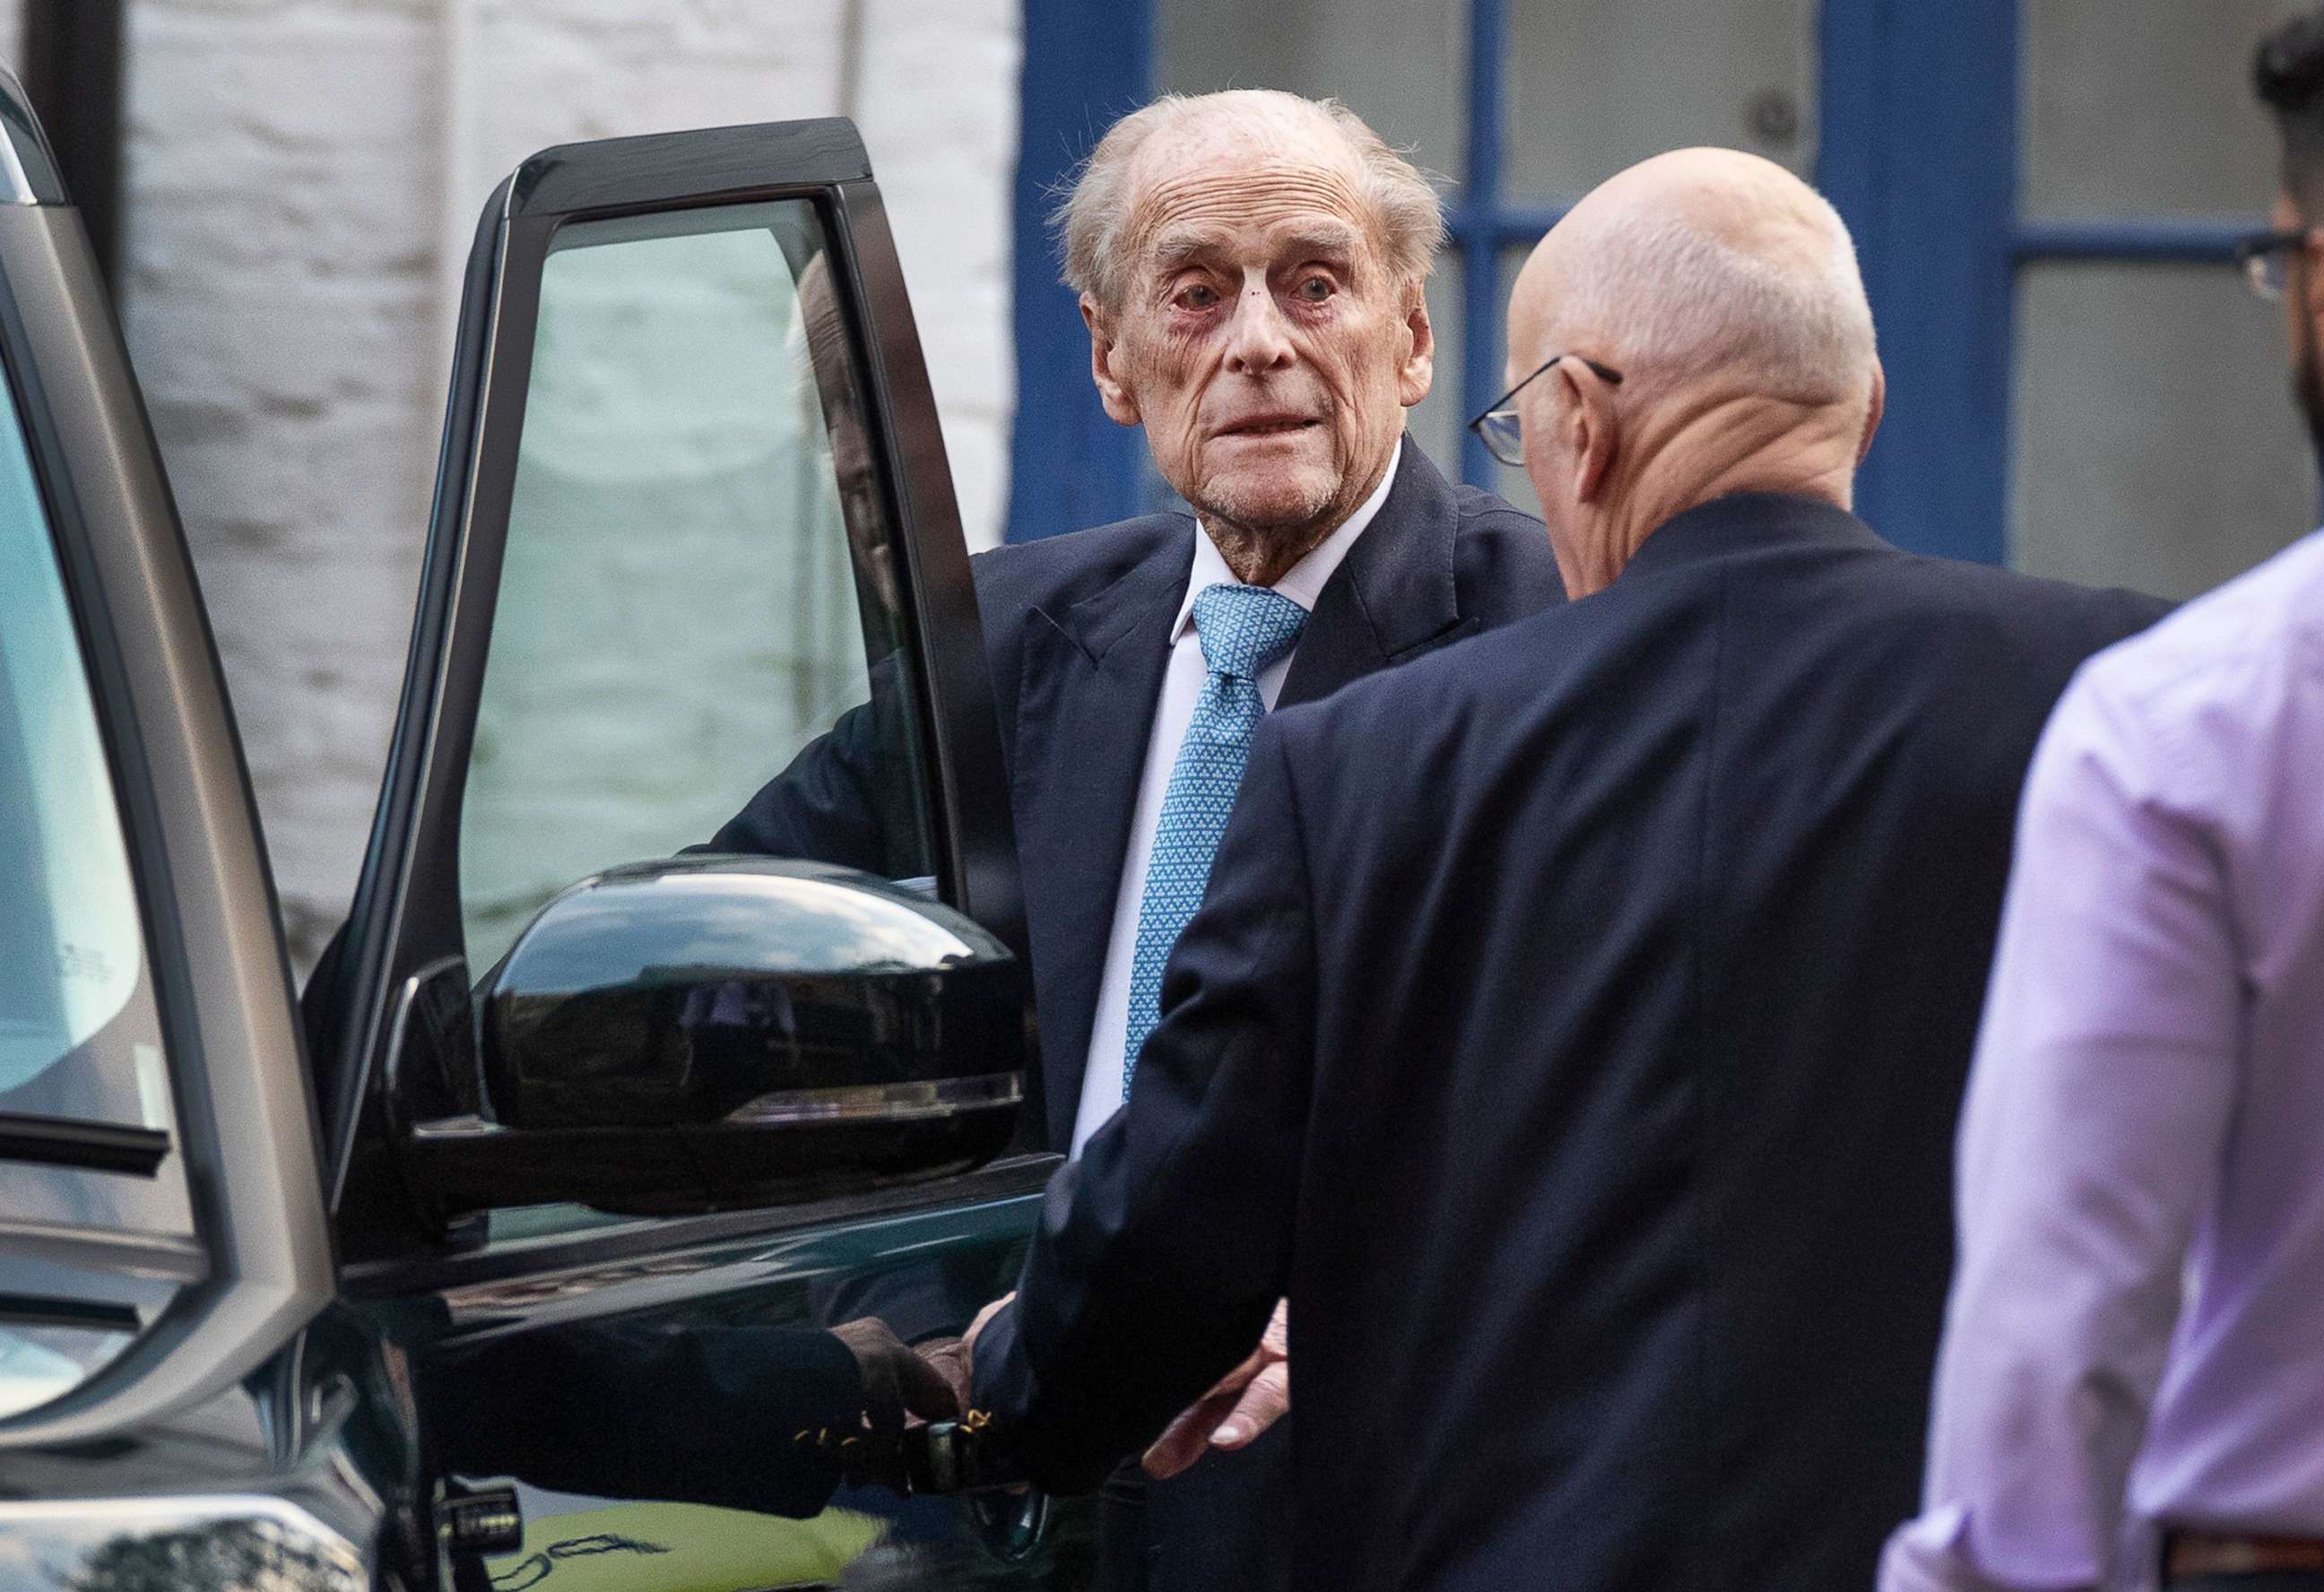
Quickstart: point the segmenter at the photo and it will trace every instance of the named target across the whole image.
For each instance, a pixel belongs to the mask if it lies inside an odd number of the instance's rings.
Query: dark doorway
[[[121,178],[124,9],[121,0],[24,0],[23,56],[24,90],[51,140],[68,194],[81,211],[90,239],[109,282],[117,289],[121,271]]]

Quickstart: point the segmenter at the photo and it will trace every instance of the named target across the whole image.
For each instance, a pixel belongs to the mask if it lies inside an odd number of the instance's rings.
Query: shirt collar
[[[1384,504],[1398,472],[1404,442],[1400,436],[1379,483],[1345,521],[1283,575],[1270,588],[1311,613],[1324,586]],[[1194,597],[1213,584],[1239,583],[1209,536],[1196,524],[1191,575],[1169,637],[1174,647],[1189,630]]]

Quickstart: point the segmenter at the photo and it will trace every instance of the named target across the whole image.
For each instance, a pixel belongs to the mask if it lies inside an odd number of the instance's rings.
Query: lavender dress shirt
[[[1891,1539],[1879,1578],[1883,1592],[2152,1586],[2157,1524],[2324,1538],[2324,531],[2090,662],[2059,703],[2029,774],[2001,937],[1958,1146],[1960,1256],[1937,1375],[1923,1514]]]

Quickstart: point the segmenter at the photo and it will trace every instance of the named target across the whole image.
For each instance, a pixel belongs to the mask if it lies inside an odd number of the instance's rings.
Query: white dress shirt
[[[1170,656],[1152,724],[1105,957],[1071,1151],[1074,1156],[1122,1104],[1128,998],[1147,869],[1167,784],[1208,672],[1192,616],[1194,599],[1213,584],[1240,584],[1208,536],[1194,527],[1192,572],[1169,637]],[[1377,488],[1339,528],[1272,584],[1272,589],[1311,612],[1321,592],[1387,498],[1401,461],[1400,440]],[[1272,710],[1297,651],[1294,650],[1261,672],[1257,683],[1263,703]]]

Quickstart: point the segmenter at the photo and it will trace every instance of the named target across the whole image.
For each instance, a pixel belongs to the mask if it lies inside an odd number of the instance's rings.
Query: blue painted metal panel
[[[1500,206],[1485,215],[1461,217],[1464,225],[1489,231],[1500,246],[1532,245],[1562,219],[1570,205],[1536,202]]]
[[[1858,511],[1895,543],[1916,550],[1999,562],[2007,549],[2008,417],[2017,161],[2017,19],[2015,0],[1826,0],[1820,19],[1822,92],[1818,180],[1854,231],[1880,335],[1888,382],[1888,417],[1858,483]]]
[[[1462,419],[1476,414],[1503,391],[1502,328],[1499,264],[1503,234],[1498,225],[1503,138],[1502,79],[1507,0],[1471,0],[1467,96],[1468,141],[1464,204],[1452,219],[1454,247],[1460,256],[1462,280]],[[1495,464],[1473,432],[1462,433],[1462,474],[1470,483],[1489,487],[1494,481]]]
[[[2101,261],[2158,263],[2232,264],[2234,241],[2244,234],[2266,228],[2268,218],[2255,214],[2237,223],[2198,222],[2157,219],[2078,222],[2024,222],[2016,226],[2012,252],[2018,263],[2046,261]]]
[[[1025,0],[1019,159],[1014,190],[1014,337],[1018,367],[1008,538],[1019,541],[1118,520],[1138,512],[1143,442],[1139,433],[1106,419],[1090,378],[1090,345],[1074,299],[1057,281],[1057,258],[1045,222],[1061,186],[1113,120],[1145,102],[1150,96],[1153,56],[1151,0]]]

